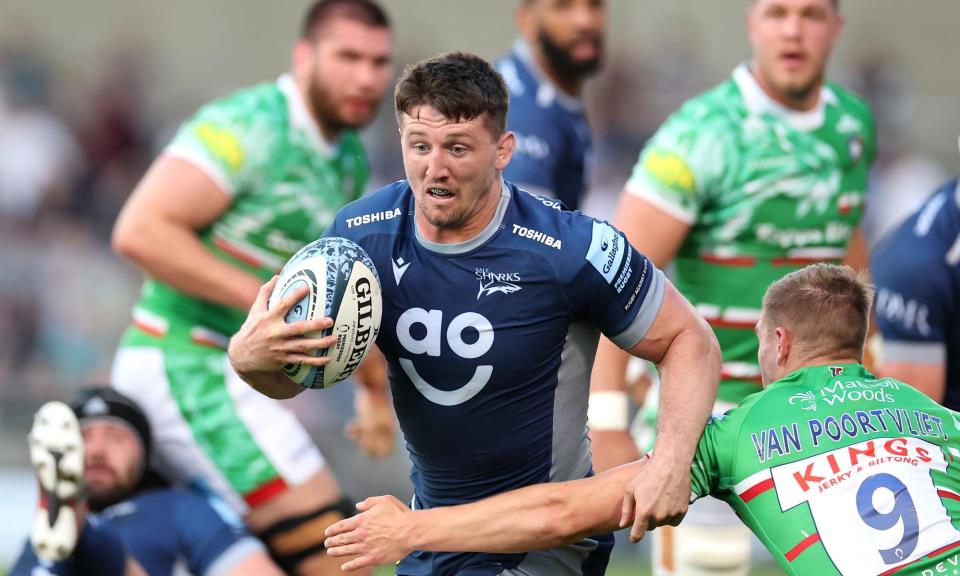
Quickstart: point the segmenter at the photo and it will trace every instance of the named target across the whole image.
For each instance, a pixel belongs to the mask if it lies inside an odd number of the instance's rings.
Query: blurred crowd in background
[[[141,278],[131,265],[112,254],[109,244],[111,227],[119,209],[149,163],[188,112],[218,94],[201,89],[183,101],[176,112],[151,109],[149,96],[157,78],[150,78],[151,52],[134,43],[107,52],[98,71],[70,80],[71,91],[65,95],[66,71],[52,64],[51,50],[28,35],[0,38],[0,404],[0,465],[25,465],[28,459],[23,439],[35,408],[50,398],[65,398],[80,384],[105,380],[120,331],[125,327]],[[719,76],[709,61],[710,45],[691,41],[686,29],[678,27],[659,36],[657,53],[637,54],[617,47],[614,37],[603,72],[590,82],[586,102],[595,140],[590,189],[583,211],[608,219],[643,143],[681,102],[720,80],[737,62],[732,60]],[[935,159],[916,152],[926,136],[911,121],[918,102],[939,103],[954,135],[960,130],[960,94],[915,94],[906,80],[905,62],[891,49],[857,50],[857,56],[831,68],[831,76],[866,97],[878,118],[878,157],[872,176],[866,226],[868,238],[874,242],[960,165],[955,144]],[[294,403],[339,473],[351,475],[351,466],[335,460],[356,458],[337,446],[343,421],[349,417],[351,391],[345,386],[335,391],[303,395]],[[363,133],[374,171],[370,189],[403,176],[389,98],[374,125]],[[390,459],[358,472],[357,491],[408,490],[405,478],[408,468],[402,449]],[[403,27],[398,27],[398,67],[435,51],[433,46],[419,46]],[[508,20],[515,1],[501,0],[500,10]],[[509,42],[499,47],[484,47],[490,57],[509,50]],[[500,37],[511,37],[513,26],[505,21]],[[388,10],[395,14],[404,4],[386,2]],[[275,62],[276,75],[288,65],[282,59]],[[729,30],[729,35],[742,42],[741,30]],[[224,92],[239,86],[213,83]],[[943,61],[943,53],[929,61]]]

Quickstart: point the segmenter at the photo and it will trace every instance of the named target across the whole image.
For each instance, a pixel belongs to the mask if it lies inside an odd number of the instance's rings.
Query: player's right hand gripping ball
[[[330,317],[334,320],[333,328],[304,336],[311,338],[335,334],[338,342],[326,350],[315,351],[315,355],[328,355],[332,361],[321,367],[298,364],[290,364],[281,369],[285,375],[306,388],[327,388],[347,378],[357,367],[372,348],[380,327],[382,311],[381,288],[377,273],[372,261],[360,246],[346,238],[330,237],[317,240],[299,250],[284,266],[268,300],[268,307],[272,307],[287,294],[304,285],[310,289],[307,295],[291,307],[285,317],[286,323]]]

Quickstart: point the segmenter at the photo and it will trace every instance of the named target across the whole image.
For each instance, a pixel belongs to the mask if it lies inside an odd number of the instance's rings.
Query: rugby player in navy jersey
[[[927,199],[917,212],[905,221],[880,242],[871,257],[871,268],[876,280],[878,292],[875,313],[883,342],[882,362],[878,370],[881,375],[907,380],[937,401],[954,410],[960,410],[960,179],[952,178]]]
[[[388,361],[393,399],[412,462],[413,507],[420,509],[468,502],[538,482],[574,480],[592,475],[586,420],[589,376],[600,332],[633,354],[657,362],[664,378],[664,415],[653,457],[642,481],[638,515],[651,526],[680,522],[690,495],[689,470],[696,442],[704,427],[719,379],[719,349],[710,329],[654,265],[625,242],[624,235],[605,222],[562,209],[559,202],[529,193],[501,178],[515,148],[515,136],[506,129],[508,93],[500,75],[483,58],[454,52],[407,67],[396,88],[395,103],[407,180],[398,181],[343,208],[326,234],[359,242],[377,266],[382,285],[383,309],[377,344]],[[268,311],[265,305],[275,280],[264,285],[243,326],[230,342],[229,355],[238,374],[259,391],[276,398],[293,397],[303,389],[280,372],[287,363],[327,364],[307,352],[331,346],[335,337],[304,338],[299,335],[333,325],[331,318],[286,324],[283,315],[305,292],[299,290]],[[588,537],[570,546],[527,553],[501,554],[414,552],[398,563],[397,574],[566,576],[604,574],[613,540],[610,533]]]
[[[37,413],[29,438],[31,455],[40,483],[41,504],[31,531],[31,538],[11,572],[12,576],[65,575],[129,576],[178,574],[185,570],[194,575],[266,576],[282,574],[269,557],[263,545],[248,533],[241,520],[220,503],[189,492],[157,486],[147,469],[151,434],[145,415],[133,401],[108,387],[90,387],[79,392],[68,405],[49,401]]]
[[[605,2],[601,0],[522,0],[516,14],[516,23],[521,35],[510,53],[495,64],[510,92],[510,107],[507,124],[516,141],[513,159],[504,171],[505,178],[526,190],[559,199],[571,210],[578,209],[587,189],[587,159],[591,146],[591,137],[581,97],[585,80],[600,69],[603,57],[605,25]]]

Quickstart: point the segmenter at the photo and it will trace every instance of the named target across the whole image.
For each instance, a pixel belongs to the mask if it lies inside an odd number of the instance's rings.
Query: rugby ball
[[[272,308],[288,294],[302,286],[307,286],[309,290],[306,296],[291,306],[284,316],[287,323],[330,317],[334,320],[333,328],[304,335],[311,338],[335,334],[338,340],[331,348],[313,352],[318,356],[330,356],[331,362],[321,367],[299,364],[289,364],[281,369],[286,376],[306,388],[328,388],[350,376],[372,348],[379,330],[382,312],[381,288],[376,270],[370,258],[360,246],[348,239],[328,236],[315,241],[299,250],[284,266],[268,300],[268,308]]]

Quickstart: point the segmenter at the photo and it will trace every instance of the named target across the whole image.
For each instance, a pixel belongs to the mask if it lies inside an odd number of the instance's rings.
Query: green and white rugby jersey
[[[325,142],[291,76],[282,76],[277,82],[249,87],[205,106],[183,124],[164,153],[189,161],[210,176],[233,199],[229,209],[208,228],[198,232],[203,244],[218,257],[267,281],[293,253],[305,244],[321,236],[341,206],[361,196],[370,172],[359,137],[353,132],[346,132],[334,143]],[[134,327],[123,337],[125,345],[172,346],[194,343],[221,346],[241,326],[247,311],[211,303],[150,278],[143,286],[142,297],[134,311]]]
[[[908,385],[892,379],[877,379],[858,364],[802,368],[746,399],[740,406],[710,421],[700,441],[692,469],[692,485],[695,498],[710,494],[727,502],[762,541],[789,575],[960,574],[960,427],[955,414]]]
[[[735,404],[758,389],[757,343],[752,330],[758,318],[763,294],[770,283],[810,262],[840,260],[861,217],[869,167],[874,155],[874,124],[868,105],[851,93],[831,83],[823,87],[818,108],[802,113],[791,111],[772,101],[758,85],[746,65],[741,65],[727,82],[687,102],[665,122],[643,151],[625,189],[693,227],[676,255],[675,284],[714,327],[723,353],[723,376],[718,399]]]

